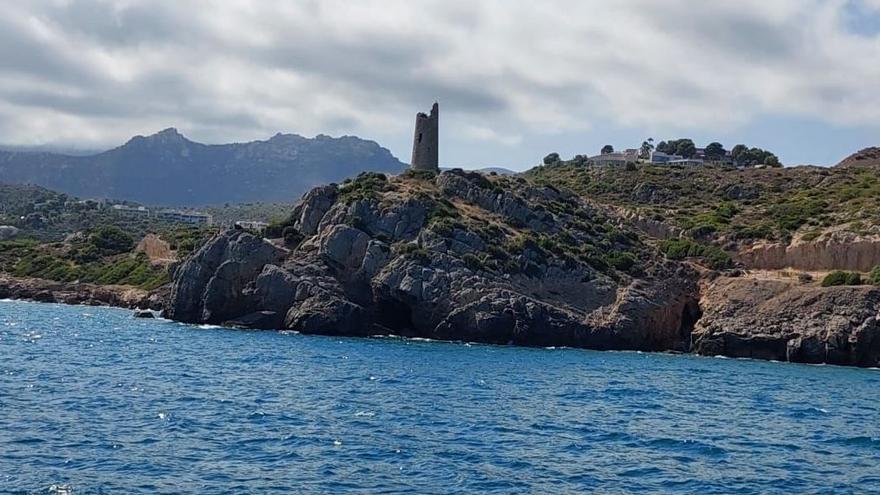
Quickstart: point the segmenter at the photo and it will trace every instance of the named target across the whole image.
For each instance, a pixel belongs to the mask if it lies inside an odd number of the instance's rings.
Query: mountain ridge
[[[149,136],[136,135],[120,146],[92,155],[81,156],[41,151],[0,151],[0,182],[37,185],[85,198],[117,198],[152,204],[191,206],[256,201],[291,201],[315,185],[338,181],[365,171],[399,173],[407,167],[384,148],[374,141],[352,136],[333,137],[322,134],[309,138],[296,134],[276,134],[268,139],[234,143],[206,144],[190,140],[172,126]]]

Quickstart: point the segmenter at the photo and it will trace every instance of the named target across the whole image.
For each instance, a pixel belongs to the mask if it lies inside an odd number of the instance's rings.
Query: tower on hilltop
[[[416,117],[415,129],[411,164],[411,168],[415,170],[427,170],[439,173],[439,105],[435,101],[429,115],[419,112]]]

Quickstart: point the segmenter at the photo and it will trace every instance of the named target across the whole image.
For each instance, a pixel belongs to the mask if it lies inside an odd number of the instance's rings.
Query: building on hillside
[[[122,204],[116,204],[111,207],[113,212],[121,216],[132,218],[148,218],[150,215],[150,210],[142,206],[135,207]]]
[[[262,233],[268,226],[268,223],[264,222],[256,221],[236,221],[234,225],[242,229],[258,232]]]
[[[628,163],[636,163],[639,159],[639,154],[638,150],[632,149],[628,149],[623,152],[616,152],[600,154],[589,158],[590,162],[598,166],[606,166],[625,165]]]
[[[179,223],[195,225],[210,225],[213,223],[212,215],[200,212],[191,212],[167,209],[158,212],[156,216],[159,220],[171,223]]]
[[[666,164],[672,161],[682,160],[685,158],[681,156],[673,154],[669,154],[662,152],[656,151],[652,151],[650,157],[650,163],[655,164]]]
[[[704,160],[700,159],[692,158],[681,158],[683,159],[671,160],[665,163],[668,165],[685,166],[700,166],[704,164]]]

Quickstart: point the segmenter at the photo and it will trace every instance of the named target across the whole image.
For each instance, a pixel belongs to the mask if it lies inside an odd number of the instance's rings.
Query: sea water
[[[507,347],[390,339],[348,339],[269,332],[248,332],[132,318],[130,312],[114,309],[2,301],[0,305],[0,493],[201,493],[606,493],[880,493],[880,371],[673,355]]]

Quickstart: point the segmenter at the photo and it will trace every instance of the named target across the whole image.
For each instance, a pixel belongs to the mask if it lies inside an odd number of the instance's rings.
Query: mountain
[[[406,167],[386,149],[374,142],[351,136],[336,138],[323,135],[308,138],[293,134],[277,134],[268,140],[239,143],[208,145],[189,140],[172,127],[150,136],[136,136],[120,147],[89,156],[77,156],[46,152],[0,151],[0,183],[30,183],[86,198],[111,198],[131,200],[149,204],[160,204],[185,206],[258,201],[293,201],[312,186],[329,182],[336,182],[364,171],[398,173]]]

